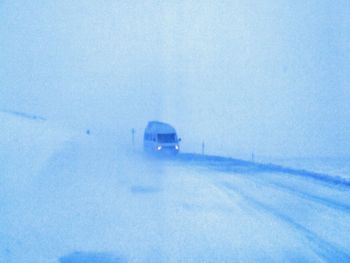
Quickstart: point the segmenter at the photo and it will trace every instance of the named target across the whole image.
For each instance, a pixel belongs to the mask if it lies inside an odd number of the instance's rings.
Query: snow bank
[[[28,118],[24,116],[0,112],[1,129],[0,130],[0,143],[1,147],[0,152],[0,162],[3,179],[10,176],[15,180],[14,176],[20,181],[30,177],[39,171],[50,157],[63,143],[73,137],[73,132],[59,128],[55,124],[40,118]]]
[[[35,209],[41,209],[38,204],[34,202],[32,197],[38,190],[36,186],[38,182],[46,180],[39,178],[42,170],[46,167],[48,160],[70,140],[74,137],[74,132],[60,128],[54,123],[52,123],[42,118],[30,118],[28,114],[15,114],[7,112],[0,112],[1,127],[0,133],[0,204],[2,211],[0,218],[0,224],[2,227],[0,231],[0,262],[27,262],[30,257],[37,258],[33,255],[40,255],[40,251],[30,251],[28,255],[21,250],[29,250],[24,244],[28,240],[28,236],[37,234],[37,232],[29,233],[32,230],[23,222],[30,221]],[[40,220],[36,220],[37,224],[41,224]]]

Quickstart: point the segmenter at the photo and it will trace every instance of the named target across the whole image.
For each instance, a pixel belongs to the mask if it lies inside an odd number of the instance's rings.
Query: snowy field
[[[63,129],[49,121],[0,113],[2,128],[0,132],[0,200],[1,204],[0,223],[0,262],[56,263],[97,262],[101,263],[122,262],[350,262],[350,186],[291,174],[241,167],[225,169],[225,163],[218,167],[208,163],[189,162],[186,158],[162,160],[147,157],[138,151],[133,152],[128,144],[121,142],[120,136],[96,134],[87,135],[82,131]]]

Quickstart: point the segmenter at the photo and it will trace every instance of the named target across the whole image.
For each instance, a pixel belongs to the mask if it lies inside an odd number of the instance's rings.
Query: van
[[[177,135],[176,130],[170,125],[166,123],[157,121],[150,121],[147,125],[145,129],[144,136],[144,149],[146,152],[155,153],[159,152],[160,153],[166,153],[177,154],[179,151],[179,143],[181,140]]]

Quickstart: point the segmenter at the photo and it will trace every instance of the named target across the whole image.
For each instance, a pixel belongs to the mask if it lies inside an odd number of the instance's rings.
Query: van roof
[[[163,122],[157,121],[150,121],[147,126],[145,130],[145,132],[152,133],[176,133],[176,130],[169,124]]]

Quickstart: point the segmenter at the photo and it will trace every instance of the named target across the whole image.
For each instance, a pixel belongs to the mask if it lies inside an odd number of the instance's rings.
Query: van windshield
[[[176,141],[176,134],[174,133],[170,133],[172,134],[158,134],[158,142],[163,143],[171,143]]]

